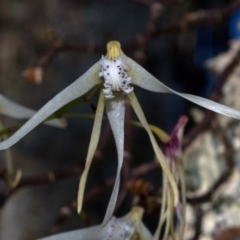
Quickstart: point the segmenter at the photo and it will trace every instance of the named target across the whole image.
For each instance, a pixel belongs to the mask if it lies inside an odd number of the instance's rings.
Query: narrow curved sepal
[[[97,110],[95,116],[94,123],[89,145],[88,152],[86,160],[85,167],[80,179],[78,194],[78,213],[80,213],[82,209],[83,199],[84,192],[88,173],[90,168],[90,166],[94,156],[99,140],[102,122],[103,115],[105,102],[103,93],[101,90],[98,102]]]
[[[111,218],[113,214],[117,200],[119,190],[120,180],[120,174],[122,166],[123,161],[124,147],[124,129],[125,107],[125,95],[121,93],[117,94],[116,92],[116,95],[114,99],[114,101],[108,100],[106,100],[106,110],[107,114],[116,144],[118,159],[118,164],[116,177],[115,184],[113,190],[107,209],[105,216],[105,217],[102,224],[103,226],[107,224]]]
[[[163,171],[167,178],[172,189],[174,198],[174,205],[176,205],[178,203],[179,199],[179,195],[177,185],[171,172],[168,166],[164,156],[157,143],[152,132],[151,131],[149,127],[143,112],[139,103],[135,95],[136,94],[131,94],[130,98],[129,96],[130,102],[137,116],[147,132],[149,136],[153,148],[157,158],[163,170]]]
[[[175,94],[192,102],[200,106],[218,113],[240,120],[240,111],[231,108],[226,106],[204,98],[197,96],[189,94],[183,93],[178,92],[168,87],[158,80],[138,64],[134,61],[122,53],[122,57],[124,62],[127,66],[129,69],[129,74],[132,78],[132,83],[145,89],[153,92],[170,93]]]
[[[102,83],[98,75],[100,68],[100,62],[95,63],[87,72],[80,77],[74,82],[58,94],[46,104],[29,120],[16,132],[10,137],[6,140],[0,143],[0,151],[10,147],[20,140],[23,137],[37,126],[52,114],[65,105],[71,101],[83,95],[96,85]]]

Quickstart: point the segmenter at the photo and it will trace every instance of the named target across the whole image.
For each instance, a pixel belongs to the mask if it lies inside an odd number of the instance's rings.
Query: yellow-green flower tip
[[[144,213],[144,209],[142,207],[136,206],[134,207],[133,207],[129,214],[132,220],[133,219],[136,221],[140,221],[142,218]]]
[[[121,46],[119,42],[117,41],[110,41],[109,43],[108,41],[107,48],[107,59],[112,60],[117,59],[121,54]]]

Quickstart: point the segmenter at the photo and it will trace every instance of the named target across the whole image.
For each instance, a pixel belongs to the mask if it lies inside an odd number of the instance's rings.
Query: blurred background
[[[121,42],[123,51],[165,84],[175,90],[210,98],[240,110],[238,102],[240,45],[237,40],[240,35],[240,1],[212,0],[90,0],[55,1],[39,0],[32,1],[0,0],[0,84],[1,94],[18,103],[33,109],[37,110],[81,75],[106,53],[105,44],[112,39]],[[67,128],[60,129],[42,125],[32,131],[11,149],[15,170],[21,170],[22,174],[19,184],[15,189],[10,188],[6,180],[5,167],[5,155],[2,151],[0,162],[1,173],[0,188],[0,240],[32,240],[56,233],[85,227],[102,221],[112,189],[112,182],[115,176],[117,163],[115,145],[106,120],[103,125],[99,149],[89,175],[83,214],[79,217],[76,213],[76,199],[80,174],[85,162],[93,121],[85,118],[69,118]],[[185,239],[240,239],[240,209],[238,184],[240,180],[239,169],[239,139],[240,129],[237,121],[217,116],[173,95],[153,93],[134,87],[149,124],[153,124],[170,133],[181,115],[187,115],[189,119],[183,143],[186,179],[188,192],[187,224]],[[153,232],[156,226],[161,199],[161,170],[155,164],[151,169],[122,184],[121,197],[117,206],[116,215],[121,216],[130,210],[131,206],[136,204],[144,206],[146,213],[144,221],[149,229]],[[124,166],[123,174],[140,166],[154,161],[154,154],[148,136],[142,128],[128,127],[127,161]],[[73,108],[71,112],[92,114],[99,94],[95,94],[91,100]],[[134,184],[129,184],[139,179],[149,183],[156,191],[147,194],[132,190]],[[23,122],[4,116],[0,116],[6,128],[15,126]],[[152,194],[157,200],[148,205],[146,200]],[[135,115],[128,109],[127,119],[135,119]]]

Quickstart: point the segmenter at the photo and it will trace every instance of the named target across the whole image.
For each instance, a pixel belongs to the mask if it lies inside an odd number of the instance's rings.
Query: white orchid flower
[[[99,225],[83,229],[55,235],[48,237],[40,239],[41,240],[137,240],[135,239],[142,240],[152,240],[152,235],[142,222],[143,209],[140,207],[133,207],[131,211],[125,216],[121,218],[112,217],[110,221],[103,228]]]
[[[136,85],[150,91],[164,93],[172,93],[178,95],[203,107],[233,118],[240,119],[240,112],[215,102],[196,96],[188,94],[183,94],[173,90],[162,83],[134,61],[125,55],[122,51],[119,42],[112,41],[107,44],[107,55],[96,63],[85,73],[69,86],[57,95],[45,105],[28,121],[16,132],[8,139],[0,143],[0,150],[8,148],[12,146],[49,116],[62,107],[77,98],[82,96],[91,90],[95,86],[101,84],[103,89],[100,94],[89,147],[86,162],[85,169],[81,177],[78,198],[78,211],[80,212],[82,208],[82,203],[86,180],[92,159],[98,144],[105,103],[106,105],[106,110],[114,136],[116,144],[118,156],[118,166],[116,179],[112,194],[103,223],[104,226],[110,220],[114,210],[118,195],[120,180],[120,172],[123,160],[124,142],[124,126],[125,98],[129,98],[131,104],[135,112],[148,134],[158,160],[167,178],[173,192],[174,199],[173,200],[175,206],[178,202],[178,191],[176,183],[168,167],[163,154],[158,145],[151,131],[138,101],[133,91],[132,85]]]
[[[0,114],[11,117],[17,119],[28,119],[32,117],[32,116],[36,114],[36,111],[21,105],[12,101],[1,94],[0,95]],[[62,128],[66,126],[66,120],[64,119],[53,119],[46,122],[44,123],[51,126],[58,127]]]

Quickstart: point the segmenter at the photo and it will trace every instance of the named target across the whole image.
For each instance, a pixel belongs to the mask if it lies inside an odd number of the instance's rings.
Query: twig
[[[59,209],[59,214],[50,230],[50,234],[55,234],[60,233],[62,228],[64,224],[76,211],[76,201],[72,201],[71,203],[65,206],[61,207],[60,211]]]
[[[25,186],[30,186],[34,185],[34,186],[38,185],[49,184],[53,184],[57,182],[66,178],[73,177],[79,177],[81,174],[83,170],[84,169],[80,166],[76,166],[74,167],[62,170],[52,171],[51,170],[49,171],[45,174],[38,176],[30,176],[32,177],[26,176],[22,177],[19,182],[17,188],[19,188]]]
[[[155,161],[151,161],[151,162],[143,164],[141,164],[141,165],[137,167],[132,170],[131,175],[133,177],[139,177],[144,175],[151,171],[156,170],[158,167],[160,170],[160,166],[159,163]]]
[[[11,188],[7,183],[7,175],[5,169],[1,169],[0,172],[0,177],[1,179],[5,184],[6,185],[4,194],[1,197],[1,202],[0,206],[2,206],[4,203],[13,192],[22,187],[27,186],[33,186],[49,184],[54,184],[58,181],[68,178],[73,177],[79,177],[84,169],[80,166],[76,166],[67,169],[54,171],[50,170],[45,173],[45,174],[37,176],[24,176],[20,178],[16,187],[15,188]]]
[[[47,52],[36,62],[36,66],[40,67],[44,67],[49,64],[50,61],[59,53],[67,51],[71,51],[88,52],[94,53],[99,52],[104,52],[106,48],[105,46],[99,45],[94,45],[90,43],[87,44],[83,43],[77,43],[65,42],[61,42],[61,44],[55,46],[55,45]]]
[[[146,51],[148,46],[150,42],[153,38],[158,30],[157,24],[159,19],[161,16],[164,9],[163,5],[159,3],[154,3],[150,8],[150,15],[149,20],[146,27],[145,31],[141,34],[137,35],[136,40],[135,38],[136,44],[135,43],[136,49],[134,53],[134,60],[140,64],[141,64],[142,66],[146,59]],[[124,49],[125,49],[124,45],[123,48]]]
[[[139,49],[145,49],[147,43],[158,36],[163,35],[185,31],[193,30],[201,26],[214,26],[222,22],[235,11],[240,8],[240,1],[238,0],[227,5],[220,9],[206,10],[201,10],[194,12],[185,14],[182,18],[177,20],[174,24],[170,24],[163,27],[162,28],[158,28],[156,23],[162,11],[161,3],[154,4],[152,7],[149,21],[146,29],[144,32],[128,42],[122,45],[122,49],[127,52],[131,52]],[[65,41],[58,41],[58,44],[53,44],[52,48],[47,52],[36,62],[35,67],[42,68],[49,64],[54,57],[58,54],[62,52],[71,51],[85,52],[92,53],[103,53],[106,49],[105,45],[98,45],[90,43],[72,43]],[[135,58],[137,58],[141,61],[144,60],[145,54],[143,56],[141,50],[139,54],[138,51],[135,54]]]
[[[224,6],[224,7],[218,9],[206,10],[198,10],[198,11],[187,14],[181,19],[180,24],[181,26],[182,24],[182,28],[188,30],[197,28],[203,26],[213,26],[222,22],[235,11],[239,9],[240,7],[240,1],[236,0],[229,4]]]

